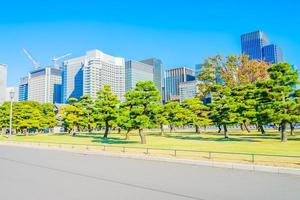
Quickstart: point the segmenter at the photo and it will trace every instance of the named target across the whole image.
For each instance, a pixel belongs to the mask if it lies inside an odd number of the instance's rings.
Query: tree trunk
[[[125,140],[129,140],[130,136],[129,137],[130,129],[129,129],[126,131]]]
[[[140,128],[139,131],[139,135],[141,140],[141,144],[146,144],[146,138],[143,132],[143,129]]]
[[[294,135],[294,127],[292,123],[290,123],[290,135]]]
[[[160,132],[161,136],[164,136],[164,131],[163,124],[160,124]]]
[[[195,125],[196,133],[200,133],[200,129],[198,125]]]
[[[223,126],[224,130],[224,137],[227,138],[228,138],[228,134],[227,125],[224,124]]]
[[[92,131],[92,129],[90,123],[88,123],[88,132],[91,133]]]
[[[243,124],[247,132],[249,133],[250,131],[245,121],[243,121]]]
[[[286,142],[288,138],[287,139],[286,126],[286,122],[282,122],[281,125],[281,140],[282,142]]]
[[[76,131],[73,129],[71,129],[71,132],[72,136],[76,136]]]
[[[103,138],[107,139],[106,138],[108,137],[109,129],[110,128],[109,125],[108,121],[105,121],[105,132]]]
[[[265,134],[265,129],[264,131],[263,125],[259,125],[259,132],[260,130],[261,134]]]
[[[204,130],[206,133],[207,128],[206,124],[205,126],[204,124]]]
[[[170,132],[174,132],[174,126],[172,125],[170,125]]]
[[[218,133],[221,133],[222,129],[221,130],[221,125],[217,125],[218,127]]]
[[[243,132],[244,130],[243,125],[244,124],[240,123],[240,127]]]

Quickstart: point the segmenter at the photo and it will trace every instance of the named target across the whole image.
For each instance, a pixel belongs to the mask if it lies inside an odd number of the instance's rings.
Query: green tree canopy
[[[151,128],[156,126],[155,121],[156,108],[160,105],[160,101],[161,99],[160,94],[156,87],[152,81],[145,81],[143,82],[138,82],[133,90],[131,90],[126,93],[126,105],[129,109],[129,114],[131,121],[131,125],[133,129],[139,130],[139,134],[142,144],[146,144],[146,138],[142,130],[146,128]]]
[[[103,89],[102,89],[98,92],[98,96],[95,103],[95,112],[97,120],[103,121],[105,125],[105,132],[103,137],[107,139],[108,135],[110,128],[113,124],[113,120],[114,121],[117,119],[118,113],[118,105],[120,101],[119,101],[117,97],[112,91],[110,86],[109,85],[105,85]]]

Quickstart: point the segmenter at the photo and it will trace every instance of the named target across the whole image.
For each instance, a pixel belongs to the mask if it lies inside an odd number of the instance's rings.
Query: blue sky
[[[46,1],[37,1],[27,0],[25,1],[9,1],[1,2],[0,23],[0,63],[8,64],[8,85],[17,85],[19,78],[27,74],[27,72],[33,69],[32,65],[22,51],[23,47],[27,48],[42,65],[50,65],[52,56],[71,52],[73,57],[83,55],[86,51],[97,48],[111,55],[123,57],[127,60],[131,59],[138,60],[150,57],[157,57],[163,60],[165,68],[184,65],[192,67],[196,64],[202,62],[204,58],[219,53],[226,55],[240,53],[240,34],[256,30],[263,30],[272,42],[277,44],[282,48],[285,60],[300,67],[300,12],[298,12],[300,2],[296,0],[253,0],[249,1],[223,0],[208,1],[204,0],[187,0],[183,1],[169,0],[139,0],[108,0],[104,1],[100,0]]]

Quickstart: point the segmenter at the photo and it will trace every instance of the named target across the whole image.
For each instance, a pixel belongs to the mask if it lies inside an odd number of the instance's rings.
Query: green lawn
[[[43,142],[65,143],[84,144],[99,144],[116,145],[130,147],[141,147],[175,149],[200,150],[211,151],[224,151],[233,152],[254,153],[275,154],[296,155],[300,155],[300,131],[296,131],[296,136],[289,136],[289,141],[285,143],[280,142],[279,133],[275,131],[268,131],[264,136],[257,132],[246,133],[236,130],[234,131],[230,130],[230,139],[224,139],[222,134],[217,134],[214,132],[210,132],[198,134],[190,132],[186,132],[182,131],[174,133],[166,133],[164,137],[160,136],[158,132],[147,132],[147,144],[143,145],[139,144],[139,137],[136,133],[132,133],[128,141],[124,140],[124,134],[111,133],[108,140],[104,140],[101,133],[97,134],[80,134],[74,137],[67,135],[56,135],[44,134],[24,136],[13,136],[13,140],[20,141]],[[7,136],[0,136],[0,140],[7,140]]]

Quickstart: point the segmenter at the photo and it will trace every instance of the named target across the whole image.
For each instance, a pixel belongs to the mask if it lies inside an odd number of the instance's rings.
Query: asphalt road
[[[167,200],[199,199],[210,200],[226,199],[230,200],[239,199],[237,200],[247,199],[256,200],[261,199],[296,200],[300,200],[300,177],[291,175],[282,175],[267,173],[245,171],[197,166],[164,162],[140,160],[134,159],[113,157],[101,155],[91,155],[53,150],[36,149],[23,147],[5,146],[0,145],[0,200],[98,200],[102,199],[107,200],[113,199],[114,200],[122,199],[135,200],[156,200],[160,199]]]

